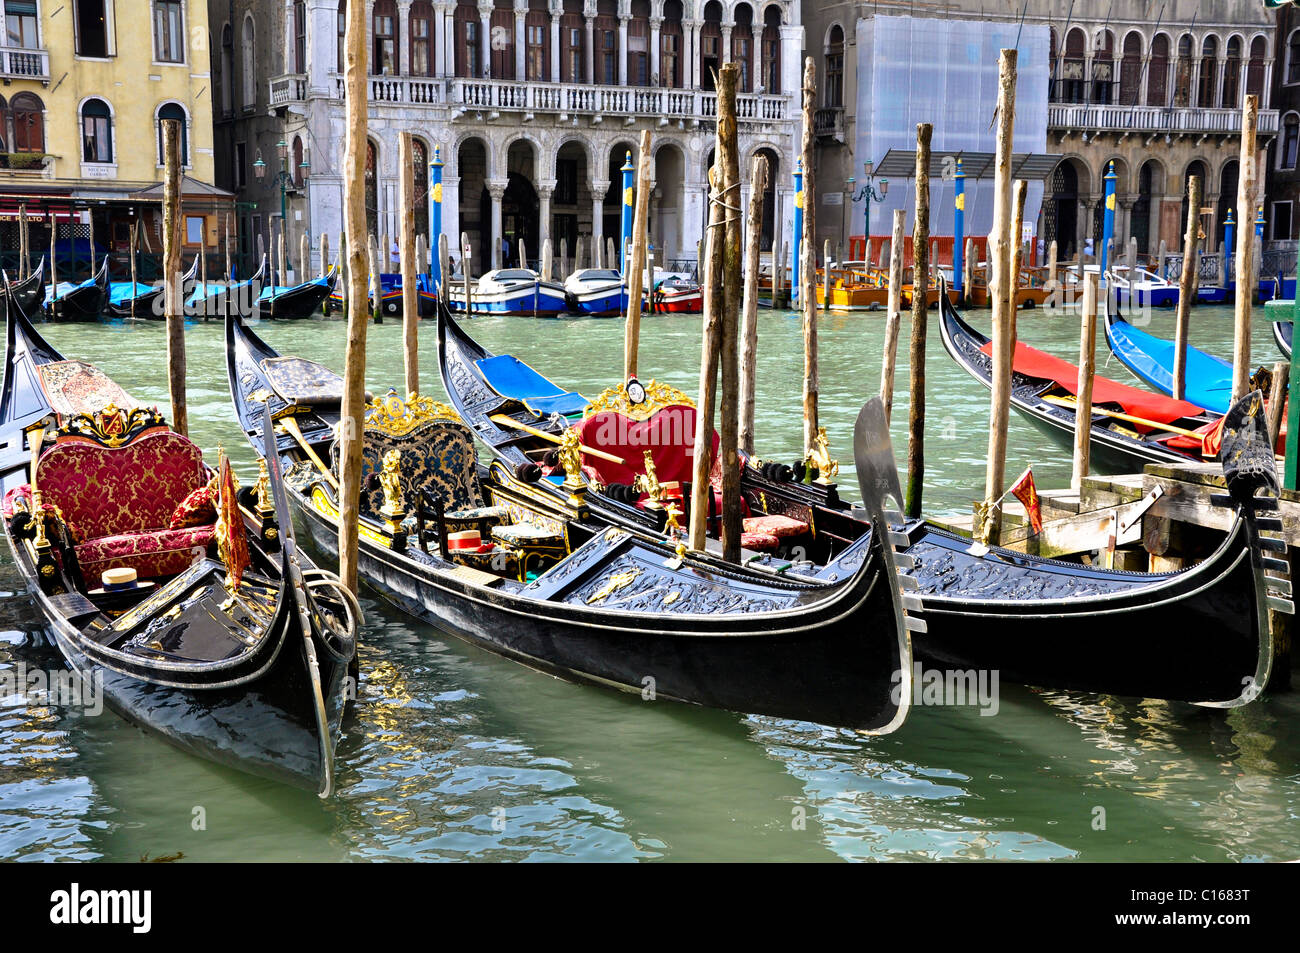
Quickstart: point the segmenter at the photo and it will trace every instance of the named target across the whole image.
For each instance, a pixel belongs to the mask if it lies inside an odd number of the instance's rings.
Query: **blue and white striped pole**
[[[953,288],[957,293],[958,301],[962,301],[964,256],[964,178],[962,159],[956,159],[955,188],[954,243],[952,252],[953,272]]]
[[[619,267],[622,274],[626,275],[626,260],[627,250],[632,239],[633,223],[633,208],[634,194],[633,183],[634,169],[630,149],[626,154],[625,165],[621,168],[622,178],[621,243],[619,253]]]
[[[1111,161],[1104,179],[1105,188],[1100,272],[1104,283],[1108,260],[1110,245],[1113,237],[1116,199],[1116,175],[1113,161]]]
[[[439,251],[442,232],[442,205],[443,187],[442,180],[444,163],[440,159],[440,147],[435,146],[434,156],[431,165],[431,197],[432,201],[430,234],[431,240],[431,271],[435,293],[442,299],[442,286],[441,261]]]

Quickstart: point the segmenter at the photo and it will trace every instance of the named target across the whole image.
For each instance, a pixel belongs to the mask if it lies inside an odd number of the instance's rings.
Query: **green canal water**
[[[134,860],[182,852],[187,860],[790,860],[933,859],[1227,861],[1300,859],[1300,696],[1281,692],[1229,713],[1143,699],[1090,696],[1001,684],[996,715],[972,707],[915,707],[905,727],[887,738],[867,738],[810,724],[641,701],[601,689],[571,685],[504,661],[408,618],[367,591],[360,699],[338,750],[339,794],[328,803],[185,755],[115,717],[42,706],[18,694],[0,698],[0,859]],[[928,355],[927,512],[966,512],[983,482],[989,393],[945,356],[932,314]],[[621,321],[475,320],[471,331],[493,349],[511,351],[562,383],[592,396],[617,379],[621,362]],[[878,389],[884,319],[875,313],[824,318],[821,327],[821,414],[850,487],[851,424],[863,400]],[[796,316],[760,315],[757,451],[763,458],[793,460],[800,444],[801,331]],[[99,363],[143,402],[166,404],[165,338],[161,324],[41,327],[63,353]],[[209,454],[222,443],[248,478],[253,460],[229,406],[220,326],[199,324],[187,330],[191,431]],[[695,392],[699,360],[699,319],[648,315],[642,327],[641,373]],[[57,666],[6,555],[0,565],[0,668]],[[270,344],[341,369],[345,334],[341,321],[261,325]],[[1040,488],[1068,481],[1069,456],[1012,415],[1008,477],[1032,463]],[[1018,322],[1022,339],[1074,360],[1078,350],[1077,318],[1030,311]],[[401,379],[401,325],[391,321],[369,331],[369,382],[376,392]],[[1231,309],[1194,310],[1192,343],[1230,357]],[[907,416],[906,321],[893,437],[901,460]],[[432,323],[425,323],[421,371],[426,390],[440,396]],[[1278,359],[1266,323],[1255,330],[1256,364]],[[1100,340],[1099,372],[1127,379]],[[1171,335],[1172,315],[1156,314],[1152,333]],[[973,323],[987,330],[989,314],[976,312]]]

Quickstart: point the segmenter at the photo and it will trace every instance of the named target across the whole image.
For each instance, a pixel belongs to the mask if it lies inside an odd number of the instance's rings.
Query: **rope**
[[[722,201],[722,197],[724,194],[740,187],[740,183],[736,181],[733,185],[721,190],[715,190],[711,192],[709,199],[710,205],[718,205],[728,212],[733,212],[739,215],[743,210],[737,205],[730,205]],[[725,225],[728,217],[724,216],[723,220],[715,223],[710,221],[708,228],[712,228]]]

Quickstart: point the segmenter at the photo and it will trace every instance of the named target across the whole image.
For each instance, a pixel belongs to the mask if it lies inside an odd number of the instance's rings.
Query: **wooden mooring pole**
[[[1259,101],[1258,95],[1247,95],[1244,102],[1240,145],[1237,208],[1243,211],[1242,235],[1237,239],[1233,369],[1233,400],[1239,399],[1249,391],[1251,352],[1251,311],[1252,299],[1257,290],[1253,285],[1255,239],[1245,221],[1245,210],[1256,208],[1256,141]],[[1300,297],[1300,285],[1296,293]]]
[[[744,265],[744,284],[742,312],[739,396],[740,414],[738,446],[741,451],[750,456],[754,454],[755,439],[754,432],[756,371],[758,330],[757,321],[760,251],[765,192],[768,172],[767,159],[761,155],[754,155],[751,165],[750,199],[746,223]]]
[[[352,3],[346,7],[344,92],[345,110],[344,175],[344,226],[347,239],[349,316],[340,432],[339,549],[339,574],[342,581],[353,593],[357,592],[359,545],[359,518],[365,401],[366,338],[370,316],[366,304],[367,250],[364,169],[364,157],[367,144],[367,113],[368,107],[366,33],[366,4]]]
[[[904,503],[905,515],[911,518],[920,518],[922,506],[924,466],[925,382],[926,345],[928,317],[926,303],[929,274],[928,249],[928,229],[930,206],[929,173],[932,127],[928,122],[916,126],[917,143],[915,165],[915,207],[913,227],[913,268],[910,351],[910,398],[909,411],[908,472]]]
[[[818,310],[815,292],[816,275],[815,222],[815,155],[814,116],[816,107],[817,69],[815,60],[809,56],[805,62],[803,89],[803,119],[802,142],[804,205],[802,234],[799,302],[803,312],[804,367],[803,398],[803,449],[805,456],[812,451],[818,430],[818,403],[819,393],[817,324]]]
[[[702,344],[699,395],[697,406],[690,507],[688,523],[689,547],[702,552],[706,546],[708,513],[712,493],[709,481],[713,416],[716,394],[716,380],[721,348],[722,275],[724,242],[724,226],[719,169],[716,165],[709,170],[709,222],[705,237],[705,270],[702,281],[704,327]]]
[[[1183,261],[1176,318],[1172,395],[1175,399],[1185,399],[1186,362],[1190,308],[1196,293],[1196,248],[1198,228],[1198,218],[1202,200],[1202,184],[1200,176],[1193,175],[1188,178],[1188,208],[1183,249]],[[1130,294],[1129,308],[1135,307],[1134,295]],[[1112,294],[1109,288],[1106,295]]]
[[[718,86],[717,153],[722,171],[721,199],[725,223],[722,260],[721,385],[719,450],[722,475],[721,521],[720,534],[724,559],[730,562],[740,562],[741,519],[740,474],[738,455],[739,411],[739,361],[738,336],[740,311],[742,302],[741,185],[736,101],[740,70],[736,62],[723,65]],[[648,132],[644,133],[641,155],[644,180],[637,186],[648,191]],[[644,223],[640,215],[641,201],[639,197],[636,235],[643,242]],[[634,269],[641,266],[639,257],[634,264]]]
[[[1017,62],[1017,50],[1004,48],[1000,53],[992,239],[988,255],[989,291],[993,313],[992,350],[992,390],[985,494],[980,509],[976,538],[985,543],[996,543],[1000,535],[1001,500],[1004,494],[1006,450],[1013,350],[1014,311],[1012,298],[1011,257],[1012,196],[1011,161],[1014,126]]]
[[[901,301],[903,278],[905,211],[897,208],[893,213],[893,225],[891,238],[887,295],[887,314],[883,349],[880,394],[884,406],[886,422],[891,421],[898,342],[901,322]]]
[[[417,283],[417,264],[415,256],[415,212],[416,194],[413,163],[414,141],[413,134],[404,130],[399,137],[399,166],[400,266],[401,272],[405,386],[407,394],[419,394],[418,348],[419,305]]]
[[[625,318],[624,369],[624,382],[637,375],[643,283],[648,253],[648,222],[652,155],[649,129],[642,131],[638,153],[638,167],[631,257],[624,275],[628,296]],[[719,108],[721,109],[722,94],[719,90]]]
[[[163,206],[163,256],[165,315],[167,334],[168,375],[172,430],[188,436],[188,422],[186,398],[186,359],[182,294],[179,280],[181,272],[181,170],[180,150],[181,124],[179,120],[163,120],[164,197]]]
[[[1080,492],[1083,479],[1089,475],[1090,463],[1090,443],[1092,416],[1092,397],[1095,368],[1096,331],[1098,304],[1098,275],[1089,272],[1085,277],[1081,311],[1081,330],[1076,399],[1076,412],[1072,466],[1071,487],[1074,492]]]

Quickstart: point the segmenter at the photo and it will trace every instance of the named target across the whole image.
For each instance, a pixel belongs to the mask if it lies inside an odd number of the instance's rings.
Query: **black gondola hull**
[[[288,320],[300,320],[310,318],[320,310],[333,291],[337,278],[337,271],[331,270],[328,282],[307,282],[256,302],[253,309],[253,315],[260,318],[268,318]]]

